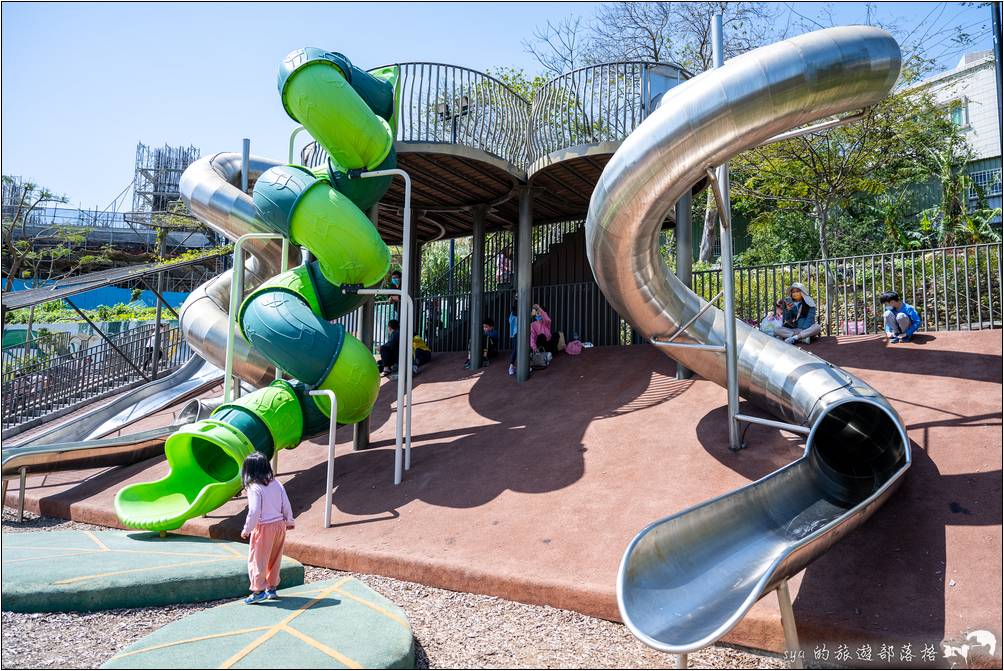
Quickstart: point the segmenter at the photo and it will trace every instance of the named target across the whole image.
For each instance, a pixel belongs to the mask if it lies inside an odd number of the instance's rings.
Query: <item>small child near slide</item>
[[[268,458],[260,452],[253,452],[244,461],[242,467],[242,481],[247,492],[248,504],[247,518],[240,536],[244,539],[250,538],[248,566],[251,593],[244,601],[247,605],[278,598],[276,592],[280,579],[280,568],[286,531],[295,527],[291,506],[284,488],[274,477]]]

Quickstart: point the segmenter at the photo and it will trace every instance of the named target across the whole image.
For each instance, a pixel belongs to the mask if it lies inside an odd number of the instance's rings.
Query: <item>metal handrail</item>
[[[397,126],[395,140],[401,143],[459,145],[482,151],[489,155],[506,161],[521,171],[527,167],[525,141],[530,108],[529,102],[500,80],[490,75],[465,67],[440,63],[418,61],[394,64],[399,68]],[[327,155],[314,141],[301,149],[301,162],[309,167],[315,167],[327,161]]]
[[[5,432],[19,427],[34,425],[63,410],[93,401],[143,381],[143,377],[133,367],[132,362],[139,362],[144,368],[148,365],[162,372],[171,372],[190,357],[192,353],[175,325],[165,333],[166,343],[159,358],[152,357],[148,343],[153,331],[153,324],[147,324],[110,337],[115,342],[115,349],[105,342],[73,352],[50,356],[43,360],[21,362],[17,365],[4,365],[3,388],[3,428]]]
[[[545,84],[535,95],[531,111],[527,147],[529,165],[550,154],[570,147],[620,141],[626,137],[651,113],[661,95],[671,84],[670,72],[675,75],[675,85],[691,77],[691,73],[677,64],[646,61],[621,61],[587,66],[556,76]]]

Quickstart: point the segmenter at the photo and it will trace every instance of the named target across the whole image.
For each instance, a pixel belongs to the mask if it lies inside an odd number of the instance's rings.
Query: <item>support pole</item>
[[[781,616],[786,648],[791,654],[791,667],[798,669],[804,668],[800,655],[800,649],[787,578],[776,588]]]
[[[234,345],[236,341],[237,318],[244,291],[244,274],[245,270],[244,255],[244,245],[250,240],[284,239],[282,235],[277,233],[248,233],[241,236],[235,241],[233,253],[234,262],[228,316],[228,332],[224,376],[224,402],[228,403],[240,396],[241,388],[241,381],[234,373]],[[277,461],[273,460],[274,466],[273,471],[277,466]]]
[[[163,270],[157,274],[157,304],[155,318],[154,349],[152,356],[151,369],[151,379],[157,380],[159,370],[159,365],[162,345],[161,338],[161,328],[163,301],[162,297],[163,285]],[[167,242],[166,231],[164,229],[164,234],[161,238],[158,251],[158,255],[162,260],[166,252]]]
[[[247,193],[249,189],[249,174],[250,152],[250,139],[245,137],[242,141],[242,152],[241,175],[241,190],[245,193]]]
[[[692,263],[693,259],[692,242],[692,196],[689,191],[677,201],[675,210],[676,218],[676,277],[688,288],[692,288]],[[676,376],[679,381],[692,378],[692,372],[682,364],[677,361],[677,371]]]
[[[411,264],[411,275],[409,283],[409,295],[411,295],[414,301],[418,300],[421,290],[420,284],[421,272],[421,243],[418,238],[417,224],[425,215],[425,211],[420,209],[413,209],[411,219],[412,223],[410,239],[408,247]],[[417,325],[417,318],[415,322]]]
[[[399,326],[402,328],[399,347],[399,366],[397,390],[396,433],[394,468],[394,485],[400,484],[403,477],[403,471],[410,468],[410,412],[412,383],[411,364],[412,360],[413,316],[413,303],[410,293],[411,258],[409,242],[412,238],[411,178],[405,170],[395,168],[391,169],[369,171],[355,170],[349,171],[350,178],[362,178],[379,177],[392,175],[399,176],[404,180],[405,191],[403,208],[402,253],[402,286],[400,290],[401,304],[401,316]],[[364,290],[359,293],[377,293],[373,290]],[[405,424],[404,413],[408,413],[408,424]],[[407,439],[403,436],[407,426],[408,433]]]
[[[62,298],[92,329],[117,353],[145,380],[149,382],[150,378],[146,375],[142,369],[138,366],[107,336],[68,298]]]
[[[736,415],[739,411],[739,392],[734,287],[732,236],[729,197],[729,175],[727,163],[718,167],[716,172],[708,168],[710,185],[714,190],[719,213],[720,229],[722,283],[723,283],[726,339],[726,368],[729,421],[729,447],[734,451],[741,449],[740,436]],[[716,68],[722,67],[724,60],[722,14],[714,14],[712,21],[712,40],[714,63]]]
[[[519,192],[518,210],[519,214],[517,237],[517,346],[516,376],[519,383],[526,382],[529,378],[530,370],[529,323],[532,300],[532,201],[529,187],[522,187]]]
[[[373,297],[369,297],[361,307],[360,322],[360,340],[371,353],[373,349],[373,338],[375,322],[375,306]],[[370,424],[368,416],[353,426],[353,451],[366,450],[369,446]],[[379,206],[375,204],[366,212],[375,229],[379,221]]]
[[[156,286],[151,286],[145,278],[140,278],[140,280],[146,288],[152,292],[162,302],[164,307],[173,315],[175,319],[179,319],[179,314],[171,307],[169,303],[158,290]]]
[[[334,464],[337,424],[337,399],[333,390],[312,390],[307,393],[312,396],[328,396],[331,406],[329,426],[325,496],[325,506],[323,520],[325,529],[330,528],[331,524],[331,512],[334,481]]]
[[[688,669],[688,653],[679,653],[676,657],[676,664],[675,668],[680,669]]]
[[[485,248],[486,206],[478,205],[471,209],[473,228],[471,263],[470,333],[469,353],[471,370],[475,371],[479,370],[482,364],[482,325],[484,317],[484,264]]]

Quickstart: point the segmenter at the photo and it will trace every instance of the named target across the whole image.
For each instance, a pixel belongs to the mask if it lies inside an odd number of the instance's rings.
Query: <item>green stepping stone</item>
[[[164,605],[235,597],[248,594],[247,546],[243,544],[169,534],[162,538],[155,532],[81,531],[62,531],[2,534],[2,610],[29,612],[89,611],[116,608]],[[284,556],[281,568],[281,584],[288,586],[303,585],[304,567],[299,563]]]
[[[101,668],[237,668],[260,669],[291,668],[414,668],[413,634],[407,617],[399,607],[357,580],[344,577],[280,590],[279,600],[247,605],[240,601],[215,607],[173,622],[123,650]]]

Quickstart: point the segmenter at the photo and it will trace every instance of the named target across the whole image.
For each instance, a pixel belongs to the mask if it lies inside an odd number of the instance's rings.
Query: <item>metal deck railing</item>
[[[527,151],[529,165],[550,154],[570,147],[620,141],[627,137],[654,110],[665,91],[690,77],[687,71],[675,64],[634,61],[599,64],[580,68],[551,79],[536,93],[531,110]]]
[[[468,68],[440,63],[418,62],[400,64],[399,109],[396,141],[403,143],[440,144],[465,146],[505,160],[520,170],[525,170],[540,158],[566,148],[623,140],[650,114],[665,91],[690,77],[690,73],[676,64],[639,61],[629,61],[587,66],[551,79],[536,93],[532,105],[503,82],[489,75]],[[313,142],[301,149],[301,163],[314,168],[327,160],[326,154]]]
[[[45,352],[3,361],[2,386],[2,428],[5,433],[12,429],[25,429],[52,419],[71,410],[145,382],[152,377],[155,369],[159,377],[176,369],[191,357],[192,352],[176,326],[165,329],[161,340],[162,356],[156,363],[147,348],[154,331],[154,324],[146,324],[109,337],[114,346],[106,342],[74,352],[51,354]]]

